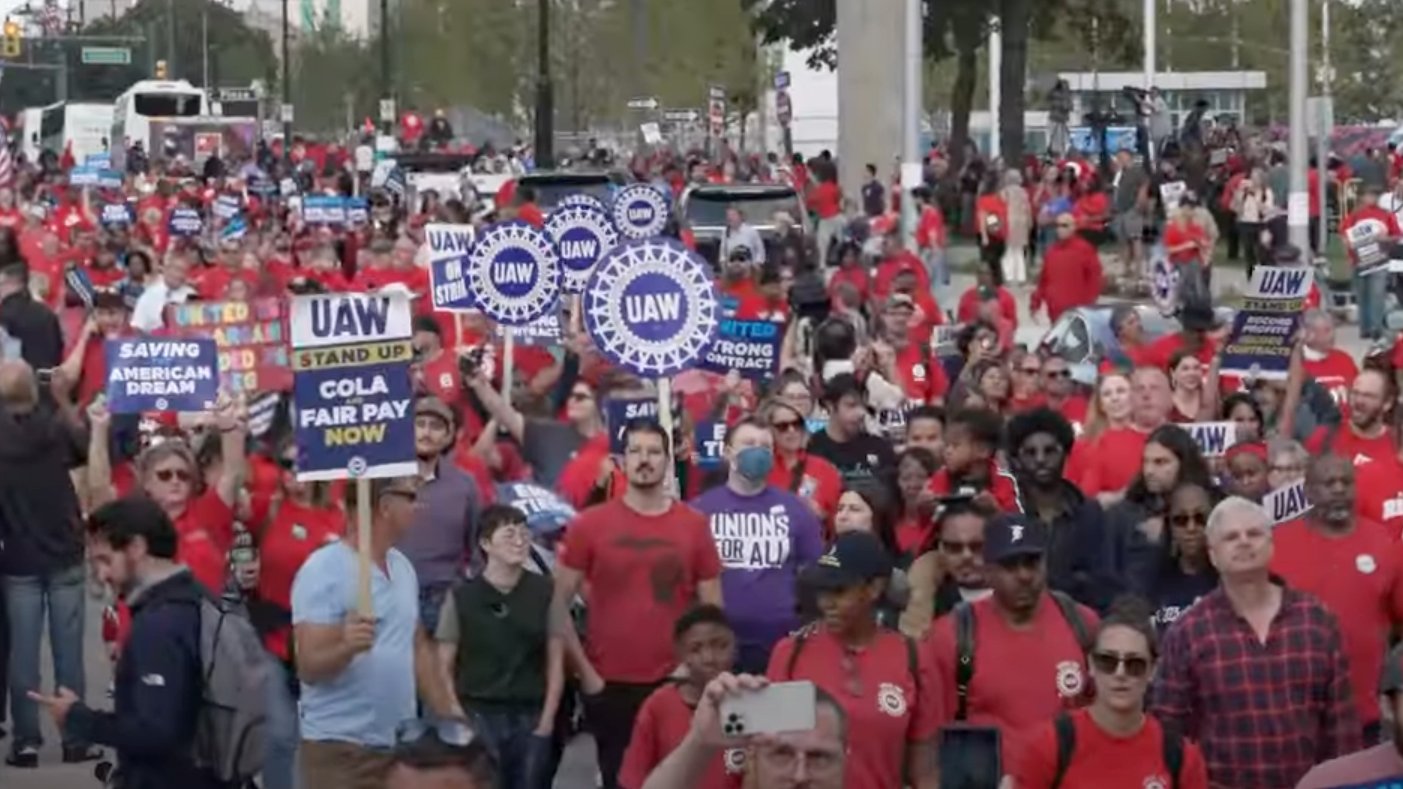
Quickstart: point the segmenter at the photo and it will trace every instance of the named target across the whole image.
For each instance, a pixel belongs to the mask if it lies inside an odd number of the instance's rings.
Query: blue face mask
[[[752,482],[761,482],[767,479],[774,463],[774,457],[771,449],[767,447],[748,447],[740,450],[735,454],[734,461],[735,470],[742,476]]]

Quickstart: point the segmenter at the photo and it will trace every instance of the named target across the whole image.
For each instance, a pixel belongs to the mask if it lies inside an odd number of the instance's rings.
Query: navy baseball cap
[[[837,537],[825,553],[816,560],[809,570],[807,577],[814,587],[823,590],[839,590],[861,585],[877,578],[889,577],[892,571],[892,560],[877,536],[869,532],[845,532]]]
[[[986,563],[1003,563],[1021,557],[1045,555],[1047,547],[1047,530],[1040,522],[1020,513],[1003,513],[990,520],[986,526],[983,556]]]

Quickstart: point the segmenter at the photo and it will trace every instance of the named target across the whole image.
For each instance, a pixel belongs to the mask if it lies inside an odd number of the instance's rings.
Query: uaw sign
[[[1261,379],[1284,379],[1287,374],[1295,335],[1300,326],[1306,298],[1314,281],[1314,270],[1309,268],[1256,266],[1243,306],[1235,315],[1231,332],[1222,350],[1221,373]]]
[[[539,319],[555,308],[560,294],[561,271],[554,245],[546,234],[525,222],[511,221],[490,226],[474,244],[466,260],[465,273],[472,300],[482,312],[495,321],[511,326],[526,325]]]
[[[413,390],[410,375],[412,320],[409,298],[402,293],[350,294],[295,296],[290,318],[294,379],[294,430],[299,451],[298,478],[305,481],[403,476],[417,472],[412,412]]]
[[[475,230],[471,224],[427,224],[425,228],[425,242],[428,248],[431,286],[431,302],[437,311],[462,312],[476,309],[469,291],[466,270],[466,261],[475,241]]]
[[[570,205],[557,208],[547,217],[544,229],[555,245],[563,273],[563,288],[568,293],[579,293],[583,291],[595,267],[602,255],[618,243],[619,236],[609,215],[600,209],[583,205]]]
[[[617,192],[613,204],[613,220],[619,234],[628,239],[645,239],[661,235],[666,228],[669,218],[669,202],[667,196],[649,184],[635,183],[624,187]]]
[[[771,377],[777,373],[782,337],[782,324],[769,321],[753,321],[726,319],[720,322],[717,337],[705,350],[697,366],[701,369],[723,374],[735,370],[744,377],[763,380]]]
[[[213,407],[219,391],[218,358],[216,343],[211,339],[126,338],[106,340],[104,350],[108,371],[106,394],[109,410],[115,414],[136,414],[148,411],[200,412]]]
[[[706,262],[672,239],[655,238],[627,242],[613,249],[600,261],[583,295],[583,313],[586,330],[603,355],[615,364],[642,378],[667,378],[692,366],[714,339],[718,325],[716,292]]]
[[[1221,457],[1226,454],[1227,450],[1238,443],[1237,423],[1229,421],[1222,422],[1211,422],[1189,423],[1182,426],[1195,440],[1204,457]]]

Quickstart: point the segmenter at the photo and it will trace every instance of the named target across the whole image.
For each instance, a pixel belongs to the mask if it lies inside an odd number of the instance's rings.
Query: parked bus
[[[65,149],[70,149],[76,163],[81,164],[87,156],[107,151],[113,116],[113,104],[60,102],[43,107],[26,108],[20,112],[20,149],[28,161],[35,162],[44,150],[49,150],[60,157]]]
[[[120,169],[125,166],[125,155],[128,148],[140,140],[148,154],[152,152],[151,119],[196,117],[206,115],[208,110],[206,94],[186,81],[142,80],[130,87],[116,99],[112,115],[110,138],[112,142],[114,167]]]

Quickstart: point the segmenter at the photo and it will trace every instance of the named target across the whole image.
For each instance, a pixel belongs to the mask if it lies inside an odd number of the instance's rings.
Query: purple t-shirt
[[[796,607],[796,579],[800,568],[813,563],[823,552],[822,525],[811,508],[796,495],[769,485],[755,496],[741,496],[723,485],[706,492],[691,503],[694,508],[706,515],[723,565],[721,579],[727,614],[741,644],[769,647],[799,625]]]

